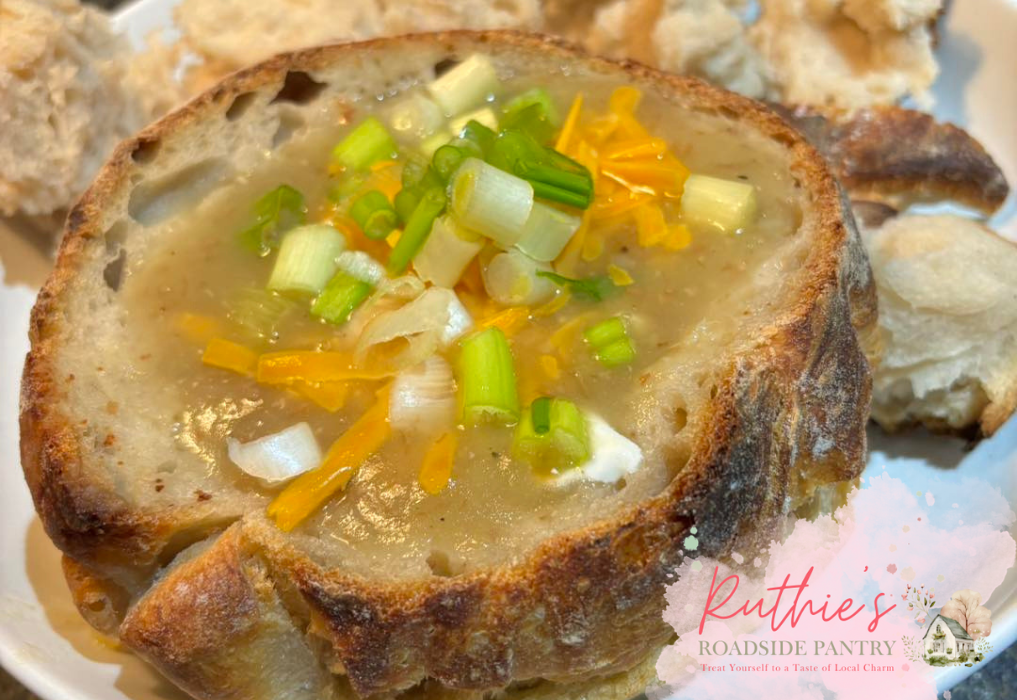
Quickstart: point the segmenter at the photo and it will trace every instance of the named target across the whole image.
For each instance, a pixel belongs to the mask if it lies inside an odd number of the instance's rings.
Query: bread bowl
[[[796,132],[759,104],[692,80],[588,56],[552,39],[507,32],[451,32],[318,48],[284,55],[238,73],[121,145],[70,214],[58,262],[34,309],[22,392],[22,457],[25,474],[47,533],[65,554],[65,569],[81,614],[100,630],[115,635],[196,698],[481,696],[498,691],[581,697],[626,697],[656,648],[671,636],[661,617],[663,584],[682,556],[752,551],[775,535],[785,518],[831,498],[861,472],[870,387],[865,352],[876,315],[871,273],[845,200],[823,160]],[[412,479],[398,491],[371,487],[396,461],[368,460],[346,490],[293,522],[269,506],[289,490],[260,484],[228,461],[224,432],[243,411],[201,412],[204,399],[246,406],[233,392],[251,392],[256,410],[272,401],[286,416],[317,409],[282,390],[201,365],[202,352],[177,325],[177,302],[198,300],[183,281],[216,288],[248,262],[206,270],[225,246],[189,231],[233,230],[282,163],[289,176],[322,177],[333,145],[364,119],[375,96],[433,80],[435,68],[482,55],[507,86],[540,80],[585,92],[589,106],[604,109],[612,89],[633,85],[674,151],[696,173],[733,177],[743,168],[758,194],[761,217],[739,235],[693,229],[692,257],[675,250],[662,269],[689,271],[695,287],[712,290],[706,303],[651,323],[664,347],[628,319],[640,356],[602,381],[595,406],[639,447],[643,465],[614,483],[599,483],[571,464],[536,475],[513,457],[512,486],[551,505],[509,504],[490,480],[465,490],[475,502],[456,498],[473,473],[494,474],[478,451],[455,464],[455,477],[430,501]],[[432,540],[418,534],[462,511],[493,532],[468,547],[459,529]],[[515,340],[516,367],[528,366],[550,324],[530,314],[532,340]],[[332,439],[358,417],[315,412],[315,430],[332,425]],[[382,510],[392,493],[426,505],[408,516]],[[579,262],[578,271],[616,259],[626,245],[611,238],[601,260]],[[373,401],[373,386],[353,402],[358,413]],[[372,518],[383,526],[349,544]],[[616,314],[629,291],[602,307]],[[417,455],[428,446],[418,441],[402,452]],[[635,311],[655,312],[645,298]]]

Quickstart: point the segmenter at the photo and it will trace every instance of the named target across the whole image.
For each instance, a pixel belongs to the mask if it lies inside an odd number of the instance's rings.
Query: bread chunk
[[[776,84],[775,94],[783,103],[836,107],[851,110],[878,104],[892,104],[910,93],[922,106],[931,103],[929,89],[939,70],[933,55],[933,34],[929,26],[941,9],[941,2],[919,2],[915,0],[881,0],[875,3],[834,0],[766,0],[761,3],[762,15],[750,30],[750,40],[769,65]]]
[[[873,418],[889,431],[918,423],[935,430],[957,431],[977,423],[986,436],[998,429],[1017,405],[1017,246],[976,221],[952,215],[902,215],[864,233],[879,294],[879,324],[885,348],[874,375]]]
[[[6,0],[0,8],[0,109],[0,213],[10,216],[20,212],[30,215],[46,215],[66,206],[83,191],[115,144],[147,123],[147,116],[138,95],[126,83],[129,48],[125,39],[115,35],[103,13],[79,5],[76,0],[41,2],[34,0]]]

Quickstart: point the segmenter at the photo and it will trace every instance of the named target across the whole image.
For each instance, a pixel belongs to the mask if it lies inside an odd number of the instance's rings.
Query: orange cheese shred
[[[256,378],[259,383],[270,384],[289,384],[298,381],[308,383],[333,382],[353,380],[379,380],[391,376],[395,372],[385,369],[356,367],[350,354],[342,352],[293,351],[262,354],[257,360]]]
[[[288,485],[268,506],[267,513],[283,531],[290,531],[318,509],[337,492],[345,488],[364,462],[382,446],[392,433],[388,418],[389,404],[389,387],[379,392],[375,403],[333,443],[319,467],[302,475]]]
[[[457,444],[457,435],[451,431],[444,434],[429,448],[424,457],[418,479],[421,488],[430,495],[437,495],[447,487],[451,477],[454,464]]]
[[[477,326],[479,330],[495,327],[500,329],[507,337],[511,337],[517,333],[524,327],[531,313],[529,308],[524,306],[517,306],[508,308],[485,318],[478,322]]]
[[[245,376],[255,376],[258,360],[258,353],[242,345],[220,338],[214,338],[208,342],[202,357],[202,362],[209,366],[232,371]]]

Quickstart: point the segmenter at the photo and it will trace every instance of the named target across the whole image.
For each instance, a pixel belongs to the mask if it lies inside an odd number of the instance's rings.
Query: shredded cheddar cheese
[[[429,448],[424,457],[418,479],[421,488],[430,495],[437,495],[447,487],[452,475],[458,439],[454,432],[449,432],[444,434]]]
[[[256,352],[242,345],[220,338],[214,338],[208,342],[202,357],[202,362],[209,366],[232,371],[245,376],[254,376],[258,363],[258,356]]]

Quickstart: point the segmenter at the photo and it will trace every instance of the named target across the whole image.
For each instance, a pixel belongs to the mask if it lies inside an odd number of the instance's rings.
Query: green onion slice
[[[419,202],[408,219],[405,227],[390,255],[388,265],[389,272],[394,275],[402,274],[425,243],[435,220],[445,208],[446,200],[444,193],[439,189],[432,189],[424,193]]]
[[[564,399],[545,399],[536,400],[529,410],[524,412],[516,429],[513,444],[513,453],[525,459],[542,471],[557,472],[580,465],[589,460],[591,453],[591,442],[586,419],[574,403]],[[544,425],[548,428],[542,432],[538,429]],[[546,422],[543,404],[546,400]]]
[[[577,297],[599,302],[609,297],[618,291],[618,287],[606,276],[596,276],[580,279],[569,278],[556,273],[543,271],[536,274],[540,277],[544,277],[560,287],[567,288]]]
[[[335,274],[312,304],[311,311],[313,315],[333,324],[339,325],[346,322],[354,311],[369,297],[373,290],[371,285],[345,272],[341,271]]]
[[[533,429],[536,434],[541,435],[549,432],[551,425],[551,399],[548,397],[540,397],[534,401],[531,407]]]
[[[579,228],[582,220],[578,217],[540,202],[534,202],[533,208],[524,228],[522,236],[515,246],[522,252],[535,260],[542,262],[551,262],[557,258]]]
[[[267,286],[272,291],[317,294],[322,290],[336,270],[336,257],[345,249],[346,243],[344,236],[331,226],[322,224],[304,226],[293,229],[283,239]]]
[[[395,210],[385,195],[377,190],[372,190],[365,193],[353,202],[349,211],[350,215],[369,239],[376,240],[384,239],[396,226],[398,218]]]
[[[293,301],[265,289],[243,288],[230,295],[227,304],[227,318],[242,329],[245,335],[251,336],[257,340],[273,338],[284,319],[298,307]]]
[[[512,353],[504,334],[499,328],[489,328],[462,340],[458,365],[463,419],[466,424],[472,425],[489,420],[505,424],[512,424],[519,420],[520,412]]]
[[[540,114],[554,129],[561,125],[560,116],[548,91],[542,88],[534,88],[521,93],[510,100],[503,106],[503,121],[531,108],[536,107]]]
[[[333,149],[333,156],[335,160],[346,168],[355,171],[364,170],[376,162],[391,157],[397,150],[396,144],[386,128],[377,118],[372,116],[364,120]]]
[[[480,232],[505,248],[512,246],[520,239],[533,205],[533,188],[528,182],[475,158],[469,158],[461,165],[452,182],[451,208],[459,221],[468,228]]]
[[[626,328],[625,324],[621,317],[612,317],[585,330],[583,334],[586,341],[591,346],[598,361],[608,367],[615,367],[631,363],[635,358],[636,352]]]
[[[244,247],[259,255],[263,255],[278,247],[280,239],[285,232],[305,222],[307,212],[304,197],[299,191],[284,183],[264,195],[254,204],[255,223],[240,233],[240,241]]]

